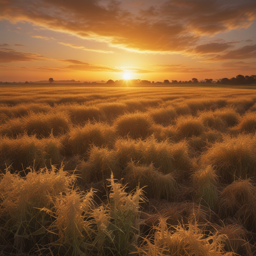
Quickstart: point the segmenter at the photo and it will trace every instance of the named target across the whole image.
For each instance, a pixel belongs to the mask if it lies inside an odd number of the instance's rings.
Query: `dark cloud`
[[[15,46],[20,47],[24,46],[25,45],[19,44],[14,44]]]
[[[238,59],[243,59],[256,58],[256,45],[249,45],[242,47],[238,49],[227,52],[225,54],[219,55],[216,56],[210,59],[210,60],[214,61]]]
[[[0,44],[0,47],[8,47],[9,45],[5,43],[4,44]]]
[[[67,60],[62,60],[63,62],[67,62],[73,64],[68,66],[64,69],[67,69],[79,71],[89,71],[106,72],[122,72],[118,69],[108,67],[93,65],[91,65],[87,63],[81,61],[69,59]]]
[[[61,61],[65,62],[73,64],[68,66],[65,68],[68,69],[80,71],[89,71],[108,72],[119,72],[130,71],[134,73],[151,73],[152,71],[142,69],[134,68],[124,68],[126,69],[120,68],[112,68],[103,66],[93,65],[92,65],[88,63],[77,60],[69,59]]]
[[[218,0],[175,0],[147,1],[151,4],[145,7],[144,2],[127,10],[122,7],[127,0],[120,1],[108,0],[16,0],[5,1],[1,0],[0,17],[12,20],[26,20],[46,27],[50,29],[65,31],[79,36],[107,42],[111,45],[132,50],[162,52],[181,52],[194,47],[198,42],[198,40],[202,34],[211,35],[232,29],[248,27],[256,17],[256,4],[255,0],[228,0],[224,1]],[[214,49],[218,49],[217,44]],[[222,44],[223,49],[227,49]]]
[[[16,51],[11,49],[6,48],[2,48],[1,50],[0,48],[0,63],[17,62],[21,62],[34,61],[44,59],[44,57],[40,55],[36,54],[21,52]]]
[[[200,45],[199,45],[192,50],[193,53],[202,54],[217,53],[222,52],[228,49],[233,46],[233,43],[228,43],[224,42],[222,43],[211,43]]]

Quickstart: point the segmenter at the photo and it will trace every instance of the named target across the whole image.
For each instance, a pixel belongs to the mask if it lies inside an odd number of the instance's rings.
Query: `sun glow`
[[[125,72],[123,75],[123,79],[126,80],[130,80],[132,78],[132,74],[129,72]]]

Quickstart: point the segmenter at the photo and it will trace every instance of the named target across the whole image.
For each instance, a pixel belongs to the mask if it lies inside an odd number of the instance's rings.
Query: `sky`
[[[123,79],[124,73],[130,73],[130,78],[153,81],[174,80],[189,80],[195,77],[200,80],[208,78],[217,79],[226,77],[230,78],[239,74],[246,75],[256,75],[256,0],[102,0],[0,0],[0,81],[36,81],[47,80],[51,77],[55,80],[106,81],[110,79],[117,80]]]

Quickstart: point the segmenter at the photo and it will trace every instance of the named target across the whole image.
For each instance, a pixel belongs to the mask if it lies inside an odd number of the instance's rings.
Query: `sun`
[[[130,80],[132,78],[132,74],[129,72],[125,72],[123,75],[123,79],[126,80]]]

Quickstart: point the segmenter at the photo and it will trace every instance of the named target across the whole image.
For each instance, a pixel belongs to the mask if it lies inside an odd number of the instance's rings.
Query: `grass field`
[[[150,87],[124,88],[68,86],[8,86],[0,86],[0,255],[185,255],[197,256],[222,255],[256,255],[256,90],[233,87]]]

